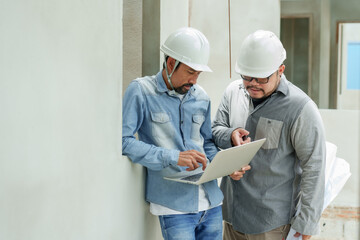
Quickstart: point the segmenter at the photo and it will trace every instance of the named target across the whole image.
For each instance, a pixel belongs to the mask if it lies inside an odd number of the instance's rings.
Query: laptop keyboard
[[[193,175],[181,178],[181,180],[190,181],[190,182],[194,182],[198,181],[203,174],[203,172]]]

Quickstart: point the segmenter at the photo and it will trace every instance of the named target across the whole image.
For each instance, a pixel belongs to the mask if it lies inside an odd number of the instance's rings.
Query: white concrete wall
[[[121,190],[123,191],[121,201],[118,203],[121,204],[121,215],[122,213],[121,221],[118,226],[124,234],[120,235],[121,237],[116,239],[142,240],[157,240],[162,239],[161,231],[158,218],[149,212],[149,205],[145,200],[145,168],[138,164],[133,164],[127,157],[123,156],[121,160],[121,172],[120,170],[122,184],[120,186]]]
[[[146,239],[153,240],[162,239],[158,218],[150,214],[149,209],[149,205],[145,200],[145,168],[138,164],[134,164],[126,157],[122,155],[121,164],[121,174],[124,190],[121,204],[122,208],[123,219],[121,229],[127,233],[125,236],[119,239],[141,240]],[[143,64],[143,34],[145,34],[143,30],[143,11],[149,11],[152,15],[156,13],[144,8],[143,0],[125,0],[123,7],[123,70],[122,74],[123,78],[122,84],[124,93],[131,80],[142,76]]]
[[[326,134],[326,139],[337,146],[337,156],[347,161],[350,165],[351,176],[345,185],[343,189],[330,205],[337,206],[356,207],[360,207],[360,186],[359,182],[360,178],[360,136],[360,111],[356,110],[335,110],[321,109],[320,112],[324,123]]]
[[[134,194],[128,183],[126,163],[121,157],[121,88],[122,56],[121,52],[122,40],[122,0],[84,1],[77,0],[49,1],[1,0],[0,5],[0,136],[0,239],[13,240],[51,240],[130,239],[138,232],[126,225],[136,207],[127,205]]]
[[[124,93],[129,83],[134,79],[142,75],[142,23],[143,16],[142,15],[143,6],[142,5],[142,0],[124,0],[123,9],[123,53],[123,74],[122,72],[123,82],[122,86],[123,88],[123,93]]]

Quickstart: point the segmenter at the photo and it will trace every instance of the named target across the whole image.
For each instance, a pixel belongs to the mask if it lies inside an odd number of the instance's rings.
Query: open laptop
[[[203,172],[201,166],[195,170],[190,172],[186,172],[186,176],[184,176],[184,172],[179,173],[172,176],[163,177],[165,179],[185,183],[193,184],[198,185],[224,176],[229,175],[247,165],[248,165],[254,156],[263,144],[267,138],[265,138],[258,140],[242,145],[223,150],[218,152],[210,163]]]

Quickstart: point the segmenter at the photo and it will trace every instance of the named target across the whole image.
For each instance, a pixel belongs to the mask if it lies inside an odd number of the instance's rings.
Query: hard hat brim
[[[212,70],[207,65],[196,63],[192,63],[190,59],[180,55],[163,45],[160,48],[161,51],[166,55],[173,58],[181,63],[182,63],[188,66],[197,71],[212,72]]]
[[[272,74],[278,70],[278,67],[271,69],[267,71],[260,70],[248,69],[242,68],[238,66],[238,63],[236,63],[235,66],[235,72],[241,75],[248,76],[248,77],[263,78],[269,77]]]
[[[214,72],[210,69],[211,68],[206,65],[191,63],[181,62],[184,64],[197,71],[206,72]]]

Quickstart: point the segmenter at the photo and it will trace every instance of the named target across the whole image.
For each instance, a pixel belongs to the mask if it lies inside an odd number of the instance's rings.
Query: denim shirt
[[[318,223],[322,212],[324,196],[325,157],[326,153],[324,128],[320,114],[315,104],[305,93],[288,81],[283,74],[279,85],[275,92],[266,100],[254,108],[249,95],[240,80],[232,82],[225,91],[213,124],[213,133],[216,144],[222,148],[231,147],[231,134],[234,129],[241,127],[249,131],[252,141],[265,137],[267,140],[251,161],[252,169],[246,173],[240,181],[234,181],[228,177],[222,178],[221,187],[225,196],[223,207],[224,220],[232,224],[235,230],[244,233],[257,234],[269,231],[283,225],[291,223],[293,229],[303,234],[310,235],[316,234],[318,230]],[[297,204],[301,203],[300,214],[295,216]]]
[[[205,154],[208,159],[212,160],[218,150],[214,143],[212,138],[210,114],[210,100],[205,91],[198,85],[194,85],[184,97],[182,101],[176,96],[174,91],[168,90],[160,71],[157,75],[140,78],[133,80],[127,89],[123,101],[123,108],[122,149],[123,155],[127,155],[134,163],[139,163],[147,168],[146,185],[146,200],[181,212],[198,212],[198,185],[180,183],[163,179],[162,177],[185,171],[186,167],[177,166],[180,151],[196,150]],[[213,180],[202,185],[206,193],[211,207],[219,205],[224,197],[217,184],[217,180]],[[139,140],[134,137],[137,132]]]

